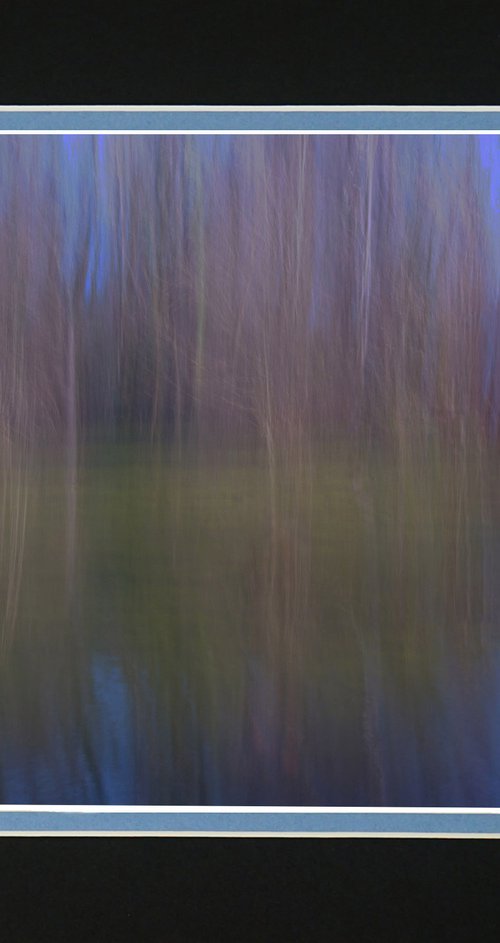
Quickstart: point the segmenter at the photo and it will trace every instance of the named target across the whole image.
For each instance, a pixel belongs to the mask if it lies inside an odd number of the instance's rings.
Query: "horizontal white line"
[[[457,136],[472,135],[498,135],[500,131],[500,121],[498,129],[413,129],[307,129],[254,129],[230,129],[165,129],[124,130],[116,129],[85,129],[65,128],[56,130],[52,129],[0,129],[0,135],[16,136],[21,135],[62,135],[70,133],[76,135],[105,135],[114,136],[149,135],[179,135],[201,135],[250,136],[283,135],[288,136],[299,135],[314,136],[343,135],[360,136],[377,135],[381,136],[402,135],[422,136],[427,135],[453,135]]]
[[[282,832],[260,831],[256,832],[240,831],[106,831],[89,830],[85,831],[55,830],[26,831],[20,832],[0,830],[0,837],[85,837],[162,838],[170,837],[181,838],[321,838],[329,839],[336,838],[387,838],[482,839],[500,839],[500,834],[476,832],[451,833],[445,832],[383,832],[379,831],[349,832]]]
[[[397,105],[343,105],[339,106],[311,105],[304,106],[298,105],[254,105],[250,106],[232,105],[46,105],[0,105],[0,112],[157,112],[243,112],[278,112],[282,113],[293,112],[312,113],[316,112],[333,113],[354,112],[358,113],[389,112],[399,113],[412,112],[420,113],[431,112],[468,112],[472,113],[491,112],[500,112],[500,106],[422,105],[411,106]]]
[[[37,805],[0,805],[0,813],[28,813],[33,812],[54,813],[83,813],[88,814],[103,813],[126,814],[248,814],[338,814],[342,815],[363,814],[437,814],[482,815],[487,814],[500,815],[500,808],[408,807],[324,807],[234,806],[147,806],[109,805]]]

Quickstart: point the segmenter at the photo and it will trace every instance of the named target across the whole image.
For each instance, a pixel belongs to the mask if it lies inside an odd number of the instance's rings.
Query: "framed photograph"
[[[497,474],[500,404],[500,107],[456,107],[0,106],[0,831],[4,834],[260,836],[497,837],[500,831],[500,740],[496,726],[500,696],[500,487]]]

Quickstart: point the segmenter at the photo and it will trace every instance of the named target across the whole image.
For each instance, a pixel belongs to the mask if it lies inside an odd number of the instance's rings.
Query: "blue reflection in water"
[[[340,488],[336,506],[326,502],[310,544],[275,543],[272,575],[269,564],[269,531],[251,518],[244,527],[222,501],[223,512],[193,497],[193,478],[187,477],[185,497],[177,481],[179,507],[165,507],[174,478],[151,478],[143,467],[120,478],[119,465],[82,474],[75,596],[68,607],[61,560],[46,553],[46,521],[57,530],[57,515],[46,513],[51,491],[43,490],[41,527],[28,531],[26,573],[19,623],[0,660],[0,801],[6,803],[352,805],[500,806],[500,592],[499,588],[500,526],[494,512],[483,522],[470,503],[469,563],[460,562],[461,530],[444,535],[441,553],[432,547],[433,534],[405,531],[401,554],[390,500],[365,508],[363,521],[348,518],[348,540],[341,541],[341,512],[351,498]],[[468,578],[471,598],[460,595]],[[311,553],[315,568],[304,569]],[[434,522],[443,522],[436,505]]]
[[[91,667],[92,685],[92,717],[91,721],[92,745],[100,775],[99,788],[102,803],[126,804],[135,792],[134,732],[128,692],[121,668],[116,660],[101,654],[94,654]]]
[[[91,685],[80,721],[74,716],[53,715],[46,744],[32,743],[30,752],[12,736],[3,738],[0,783],[2,803],[177,804],[257,804],[454,806],[491,807],[500,805],[500,650],[498,646],[466,678],[449,650],[419,704],[419,692],[408,690],[405,704],[386,690],[380,692],[379,702],[366,705],[357,728],[355,702],[326,710],[323,693],[308,685],[301,716],[304,727],[295,772],[291,771],[275,684],[258,670],[249,689],[248,726],[242,730],[221,704],[217,714],[218,733],[208,724],[196,695],[177,701],[175,728],[157,703],[146,726],[139,702],[152,701],[152,690],[132,690],[117,659],[101,653],[93,654],[90,675]],[[368,751],[364,739],[368,709],[372,711]],[[213,738],[223,733],[218,745]],[[351,714],[346,730],[346,712]]]

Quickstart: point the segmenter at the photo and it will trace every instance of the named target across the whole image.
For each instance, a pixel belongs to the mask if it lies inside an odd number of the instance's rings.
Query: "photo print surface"
[[[0,136],[0,802],[4,804],[356,807],[494,807],[500,805],[500,483],[498,473],[500,401],[500,146],[492,135],[210,135],[44,134]]]

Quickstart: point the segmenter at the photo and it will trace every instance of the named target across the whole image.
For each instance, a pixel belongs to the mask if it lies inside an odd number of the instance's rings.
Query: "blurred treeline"
[[[139,435],[155,440],[263,444],[271,457],[316,444],[371,441],[400,449],[437,440],[460,444],[496,438],[498,409],[497,280],[490,169],[486,167],[479,137],[470,136],[125,136],[50,135],[2,137],[0,143],[0,418],[3,437],[28,442],[67,442],[72,452],[87,435]]]

